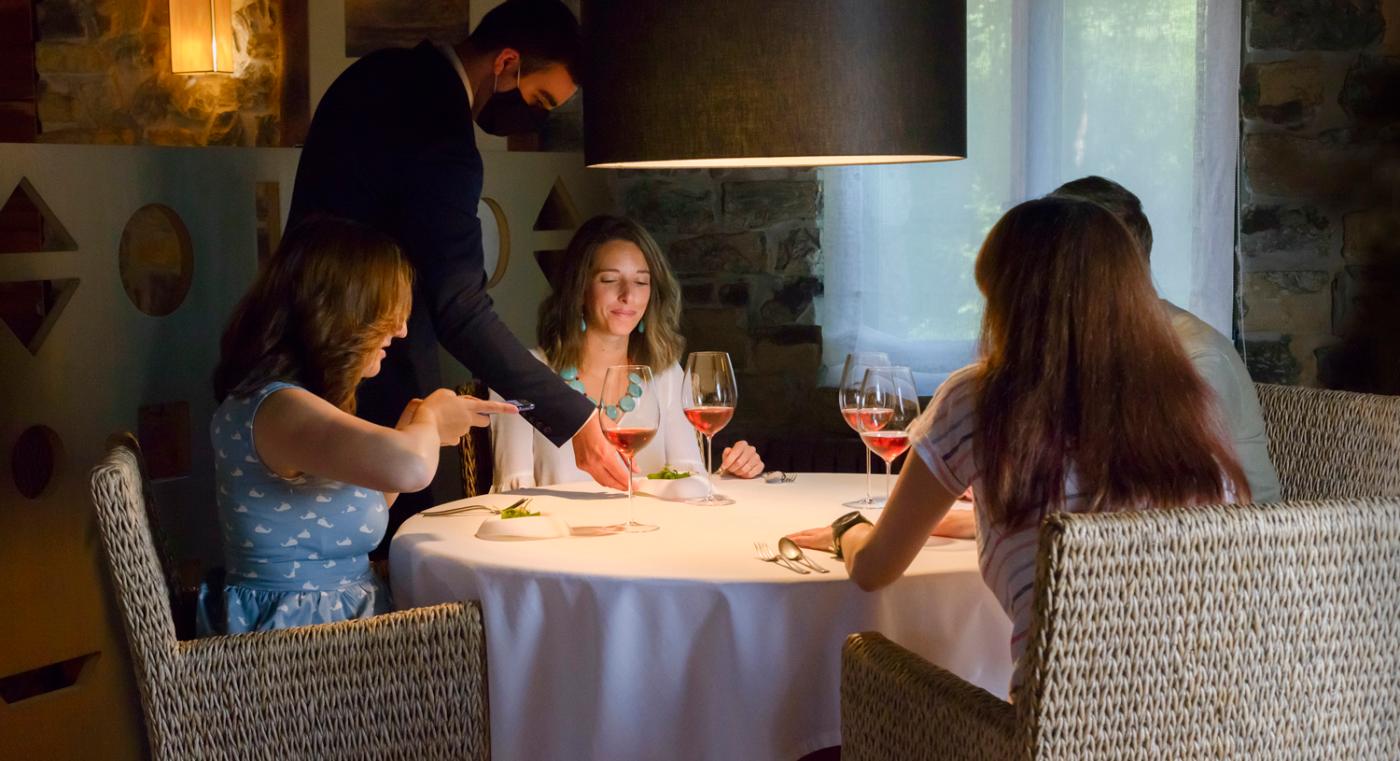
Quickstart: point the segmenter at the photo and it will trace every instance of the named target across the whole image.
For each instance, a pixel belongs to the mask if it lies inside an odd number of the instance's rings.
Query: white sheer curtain
[[[1240,3],[1223,0],[1161,0],[1151,3],[1125,3],[1120,0],[968,0],[968,160],[944,164],[824,169],[825,294],[818,306],[830,383],[850,350],[885,350],[895,362],[913,367],[922,391],[930,393],[945,376],[973,359],[982,306],[972,275],[972,263],[985,232],[1006,208],[1083,175],[1098,174],[1119,182],[1140,196],[1154,229],[1153,273],[1162,296],[1192,311],[1229,336],[1232,321]]]

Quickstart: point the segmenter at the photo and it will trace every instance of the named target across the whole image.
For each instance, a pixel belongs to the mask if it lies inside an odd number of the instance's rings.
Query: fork
[[[425,511],[419,514],[430,517],[440,517],[460,515],[476,511],[483,511],[498,516],[502,511],[518,507],[528,502],[529,498],[523,498],[505,508],[497,508],[486,505],[464,505],[432,511]]]
[[[804,575],[810,574],[810,571],[789,561],[780,555],[772,551],[771,547],[765,541],[754,541],[753,546],[755,550],[757,558],[763,561],[778,564],[795,572]]]

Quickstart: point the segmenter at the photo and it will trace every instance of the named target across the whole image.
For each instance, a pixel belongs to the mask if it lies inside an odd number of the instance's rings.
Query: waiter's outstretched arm
[[[625,490],[628,473],[615,449],[607,443],[593,418],[594,410],[586,398],[568,387],[550,368],[536,360],[496,315],[485,287],[481,230],[475,204],[480,196],[481,170],[480,157],[455,145],[427,149],[427,155],[412,164],[423,168],[401,179],[404,246],[413,258],[418,282],[414,292],[425,299],[440,343],[461,363],[506,398],[531,400],[536,408],[522,416],[558,447],[571,440],[577,465],[604,486]]]

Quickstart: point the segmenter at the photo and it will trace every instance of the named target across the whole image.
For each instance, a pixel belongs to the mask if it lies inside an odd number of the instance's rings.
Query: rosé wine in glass
[[[637,522],[635,514],[635,502],[631,473],[636,454],[650,443],[656,434],[661,418],[651,368],[644,365],[619,365],[607,368],[598,402],[597,420],[606,439],[626,461],[628,473],[628,520],[617,528],[627,532],[645,532],[658,530],[659,526]]]
[[[886,500],[890,494],[892,462],[911,447],[908,429],[920,415],[917,391],[909,367],[887,367],[867,368],[861,387],[858,405],[852,405],[856,426],[866,447],[886,463]]]
[[[876,431],[861,432],[862,440],[874,453],[887,463],[891,462],[905,452],[910,445],[907,431]]]
[[[721,406],[701,406],[684,409],[684,414],[693,427],[703,435],[710,438],[724,428],[730,421],[734,413],[734,408]]]
[[[862,431],[861,422],[862,399],[860,394],[866,371],[872,367],[888,367],[891,361],[884,352],[870,352],[858,351],[847,354],[838,390],[838,403],[844,419],[850,427],[858,433]],[[864,508],[877,507],[881,504],[880,500],[872,496],[871,479],[872,463],[870,449],[866,449],[866,492],[864,497],[843,503],[847,507]],[[865,422],[872,423],[882,422],[872,418]]]
[[[656,429],[636,428],[615,428],[604,431],[605,438],[627,459],[635,457],[636,453],[647,445],[656,434]]]
[[[849,427],[858,432],[865,430],[881,430],[893,414],[893,410],[886,408],[848,408],[841,411]]]
[[[715,494],[713,483],[713,436],[729,423],[734,413],[737,402],[737,384],[729,355],[724,352],[694,352],[688,358],[683,391],[683,405],[685,417],[706,440],[706,454],[707,496],[686,501],[695,504],[711,506],[733,504],[732,498]]]

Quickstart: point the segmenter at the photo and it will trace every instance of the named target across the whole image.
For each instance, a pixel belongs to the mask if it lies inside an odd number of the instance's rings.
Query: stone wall
[[[781,430],[806,430],[819,425],[809,413],[815,403],[839,423],[833,394],[827,405],[816,387],[821,363],[821,327],[815,323],[813,298],[821,293],[823,270],[821,239],[822,186],[816,170],[767,169],[763,170],[623,171],[612,173],[611,184],[619,208],[646,226],[665,250],[682,284],[684,301],[682,324],[688,350],[717,350],[729,352],[738,376],[741,402],[730,432],[747,433]]]
[[[1244,306],[1243,333],[1248,363],[1256,380],[1400,393],[1400,275],[1400,21],[1400,1],[1247,0],[1245,7],[1246,39],[1241,87],[1243,181],[1240,198],[1241,287]]]
[[[235,74],[229,75],[176,75],[171,70],[169,30],[169,0],[36,0],[39,142],[116,144],[274,146],[293,143],[283,132],[284,29],[282,0],[234,0]]]

